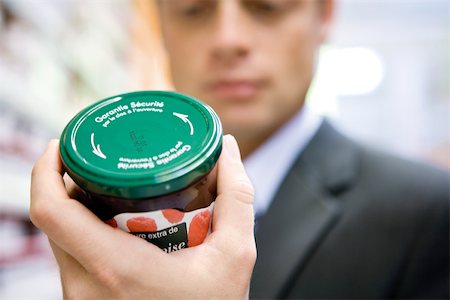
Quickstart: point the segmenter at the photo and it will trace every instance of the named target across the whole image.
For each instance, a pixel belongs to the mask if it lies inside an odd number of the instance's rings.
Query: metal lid
[[[119,95],[102,100],[84,109],[71,120],[63,131],[60,142],[60,151],[62,160],[69,174],[78,185],[89,192],[123,198],[147,198],[170,193],[184,188],[208,173],[216,163],[222,149],[222,127],[217,114],[207,105],[193,98],[179,93],[162,91],[143,91]]]

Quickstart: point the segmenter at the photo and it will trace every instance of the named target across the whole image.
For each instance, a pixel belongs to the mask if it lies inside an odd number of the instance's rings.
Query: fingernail
[[[57,145],[59,144],[59,139],[51,139],[47,145],[46,151],[47,150],[48,150],[53,148],[58,146]]]
[[[233,159],[237,159],[240,160],[241,158],[240,151],[236,140],[233,136],[228,134],[223,137],[224,145],[224,149],[227,154]]]

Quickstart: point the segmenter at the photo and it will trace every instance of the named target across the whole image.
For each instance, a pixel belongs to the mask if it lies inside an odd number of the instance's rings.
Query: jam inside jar
[[[222,148],[222,128],[218,116],[210,107],[198,100],[179,93],[159,91],[146,91],[119,95],[102,100],[84,109],[71,120],[63,131],[60,142],[61,157],[67,172],[83,191],[78,200],[106,223],[149,241],[167,252],[171,252],[201,244],[210,231],[213,208],[216,195],[216,181],[217,172],[215,166]]]

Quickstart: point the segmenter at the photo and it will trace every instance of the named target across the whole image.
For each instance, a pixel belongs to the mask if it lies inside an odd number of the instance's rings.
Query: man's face
[[[291,117],[301,108],[312,77],[316,51],[323,39],[327,21],[318,0],[223,0],[211,1],[189,0],[160,0],[160,8],[164,41],[169,57],[173,83],[178,91],[192,95],[211,105],[220,116],[226,132],[243,137],[257,136],[265,138]]]

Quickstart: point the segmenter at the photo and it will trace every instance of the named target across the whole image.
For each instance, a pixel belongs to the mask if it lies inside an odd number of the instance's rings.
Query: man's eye
[[[211,3],[207,2],[204,2],[196,4],[191,5],[186,7],[181,10],[181,14],[186,17],[192,17],[192,18],[204,16],[211,10]]]
[[[274,14],[278,13],[281,9],[282,5],[281,4],[274,1],[251,0],[245,2],[245,3],[247,7],[251,12],[263,15],[267,15]]]
[[[183,15],[188,16],[197,16],[201,14],[202,12],[202,8],[197,6],[195,6],[187,8],[182,11]]]

